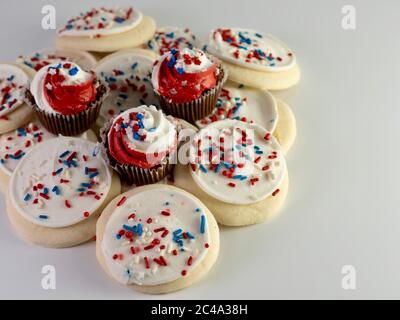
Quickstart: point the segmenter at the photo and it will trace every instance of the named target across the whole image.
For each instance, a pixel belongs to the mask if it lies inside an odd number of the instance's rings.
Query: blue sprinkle
[[[195,238],[190,232],[186,232],[187,236],[191,239],[195,239]]]
[[[140,113],[139,112],[136,116],[136,117],[138,120],[142,120],[144,117],[144,115]]]
[[[138,64],[136,61],[133,65],[132,63],[131,69],[134,70],[135,70],[138,65]]]
[[[39,214],[38,218],[43,220],[47,220],[49,217],[46,215],[42,215],[44,214],[40,215]]]
[[[206,220],[205,215],[202,215],[201,218],[200,229],[200,233],[203,234],[205,233],[205,226]]]
[[[49,190],[46,186],[43,190],[43,194],[47,195],[49,192]]]
[[[70,153],[70,151],[66,151],[60,155],[60,158],[64,158],[66,156]]]
[[[125,19],[121,17],[116,17],[115,16],[114,21],[121,24],[126,21],[125,20]]]
[[[26,194],[24,198],[25,203],[26,202],[30,200],[32,196],[30,195],[32,194]]]
[[[99,175],[99,172],[95,172],[90,175],[89,176],[90,179],[92,179]]]
[[[200,164],[200,170],[204,173],[208,173],[207,167],[206,169],[204,166],[205,165]]]
[[[196,208],[195,211],[197,212],[201,212],[201,209],[200,208]]]
[[[52,192],[56,194],[56,195],[60,195],[61,191],[60,193],[60,190],[58,186],[54,186],[52,190]]]
[[[184,69],[181,67],[180,67],[176,69],[179,75],[180,74],[181,75],[185,73]]]
[[[170,32],[172,33],[168,33],[167,32],[166,37],[169,38],[173,39],[174,37],[174,32]]]
[[[68,73],[70,74],[68,75],[75,76],[78,72],[79,71],[77,67],[74,67],[70,69]]]
[[[133,136],[135,140],[140,141],[141,137],[140,136],[136,131]]]

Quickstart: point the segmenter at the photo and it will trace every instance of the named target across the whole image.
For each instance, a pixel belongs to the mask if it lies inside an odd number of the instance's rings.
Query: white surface
[[[400,105],[399,87],[400,73],[400,43],[398,39],[400,2],[394,0],[381,2],[350,0],[357,10],[357,30],[346,31],[341,28],[341,9],[348,1],[287,1],[268,1],[246,0],[231,6],[232,1],[182,1],[178,0],[162,1],[137,0],[133,3],[146,14],[153,16],[160,25],[190,26],[199,35],[206,36],[209,30],[215,27],[237,25],[269,32],[285,41],[297,54],[303,73],[302,81],[297,87],[277,95],[292,106],[298,121],[298,139],[288,158],[291,186],[288,201],[281,215],[271,223],[243,229],[223,229],[221,253],[218,263],[205,280],[187,290],[161,297],[178,299],[203,298],[400,298],[400,259],[399,255],[400,229],[399,198],[398,188],[400,153],[398,146]],[[108,278],[97,265],[93,243],[65,250],[49,250],[23,243],[11,230],[0,196],[0,252],[2,256],[0,267],[0,298],[102,298],[143,299],[160,298],[135,293]],[[1,60],[13,59],[19,54],[51,46],[54,32],[41,30],[41,6],[49,3],[56,6],[58,26],[62,26],[67,17],[93,5],[113,3],[125,4],[133,1],[37,1],[1,0],[0,5],[0,26]],[[341,269],[343,265],[355,265],[357,272],[357,291],[344,291],[341,286]],[[47,264],[55,265],[57,272],[57,289],[46,291],[41,288],[41,267]]]

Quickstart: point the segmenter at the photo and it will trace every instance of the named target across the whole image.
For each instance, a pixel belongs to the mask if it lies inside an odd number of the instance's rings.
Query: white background
[[[398,140],[400,133],[400,78],[399,1],[320,1],[316,0],[230,1],[213,0],[123,1],[42,1],[0,0],[0,61],[13,60],[17,55],[52,45],[55,32],[41,29],[41,7],[46,4],[55,5],[57,12],[57,27],[61,27],[68,17],[92,6],[102,4],[133,4],[146,14],[154,17],[159,25],[174,25],[192,28],[200,37],[205,37],[210,29],[221,26],[249,27],[269,32],[282,39],[296,52],[302,71],[302,81],[297,87],[276,94],[292,106],[298,121],[298,139],[288,158],[291,186],[286,206],[275,220],[263,225],[238,229],[221,229],[222,246],[218,262],[207,278],[191,288],[161,297],[168,299],[195,299],[342,298],[400,298],[400,218],[399,201],[400,156]],[[114,282],[103,273],[96,261],[94,242],[72,249],[50,250],[24,243],[15,235],[7,219],[2,196],[0,197],[0,298],[94,298],[151,299],[155,297],[136,293]],[[41,267],[46,264],[55,265],[57,272],[57,290],[44,291],[41,287]],[[357,11],[357,30],[342,30],[342,7],[345,3],[354,5]],[[357,272],[357,290],[344,291],[341,286],[343,265],[354,265]]]

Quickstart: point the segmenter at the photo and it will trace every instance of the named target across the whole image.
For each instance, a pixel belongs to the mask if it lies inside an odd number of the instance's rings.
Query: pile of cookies
[[[0,64],[0,186],[6,197],[7,215],[17,233],[26,240],[41,246],[59,248],[75,246],[95,238],[98,263],[114,280],[140,291],[150,293],[165,293],[185,288],[198,280],[213,267],[219,252],[219,224],[236,227],[262,223],[271,217],[282,207],[288,191],[288,174],[285,157],[294,141],[296,133],[295,118],[289,106],[274,97],[268,90],[281,90],[293,86],[299,81],[300,73],[294,53],[282,42],[268,34],[241,28],[221,28],[211,31],[207,44],[200,44],[191,30],[172,27],[157,28],[153,19],[134,8],[96,8],[70,19],[58,33],[55,48],[41,50],[18,58],[16,62]]]

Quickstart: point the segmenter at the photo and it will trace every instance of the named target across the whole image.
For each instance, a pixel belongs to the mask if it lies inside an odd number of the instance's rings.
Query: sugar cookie
[[[99,145],[79,138],[59,137],[41,143],[29,152],[19,163],[12,174],[7,196],[7,210],[11,223],[23,238],[38,245],[57,248],[77,245],[88,240],[94,236],[96,220],[109,201],[120,193],[120,183],[118,178],[107,165],[99,153]]]
[[[289,106],[280,100],[277,100],[270,92],[241,85],[237,85],[232,82],[224,86],[218,99],[216,108],[212,114],[196,122],[196,124],[199,128],[203,128],[211,123],[222,120],[227,119],[237,120],[257,123],[272,133],[277,139],[284,153],[288,153],[296,137],[296,121],[293,113]]]
[[[96,59],[93,55],[88,52],[80,50],[66,49],[49,48],[45,49],[38,50],[27,55],[22,55],[18,57],[17,62],[25,65],[35,70],[35,71],[39,71],[42,67],[53,64],[59,62],[71,61],[76,63],[86,70],[91,70],[95,67],[96,63]]]
[[[56,138],[56,136],[48,132],[36,119],[23,127],[17,129],[17,130],[1,135],[0,136],[0,191],[6,193],[10,177],[20,161],[34,146],[50,139]],[[97,138],[95,134],[92,130],[87,131],[78,137],[94,142],[97,142]]]
[[[211,210],[219,223],[230,226],[238,226],[261,223],[274,214],[282,205],[287,194],[288,182],[286,163],[279,145],[273,135],[259,125],[232,120],[222,120],[214,123],[199,131],[193,140],[193,144],[190,150],[190,166],[177,165],[174,174],[175,185],[192,193],[204,202]]]
[[[164,185],[150,185],[136,188],[116,198],[106,207],[97,223],[96,249],[98,261],[107,274],[120,283],[142,292],[154,294],[166,293],[179,290],[194,284],[208,273],[216,261],[219,251],[219,231],[218,226],[212,214],[200,200],[188,193],[175,187]]]
[[[257,88],[271,90],[279,90],[286,89],[295,85],[300,81],[300,71],[294,53],[281,41],[271,35],[248,29],[234,28],[221,28],[212,31],[210,35],[207,51],[223,60],[229,72],[229,79],[232,81]]]
[[[102,80],[110,86],[110,94],[103,103],[99,117],[96,123],[97,128],[101,128],[104,124],[115,116],[126,110],[135,106],[144,105],[157,105],[158,101],[151,85],[151,74],[153,65],[157,58],[156,54],[147,50],[141,49],[126,49],[112,54],[99,61],[95,69],[98,78]]]
[[[164,27],[158,27],[152,39],[147,42],[143,47],[144,49],[148,49],[161,56],[169,52],[173,49],[178,50],[182,50],[186,48],[193,49],[197,44],[196,37],[193,33],[189,28],[183,28],[168,26]]]
[[[0,134],[2,134],[14,130],[30,121],[33,117],[34,114],[30,107],[24,102],[25,93],[29,86],[31,80],[35,74],[35,71],[23,65],[15,63],[9,64],[5,63],[0,65]]]
[[[138,10],[128,7],[126,8],[116,8],[112,9],[102,8],[93,9],[69,20],[65,26],[58,33],[55,45],[59,48],[64,48],[100,52],[112,52],[128,48],[138,47],[145,43],[153,37],[156,29],[155,21],[151,17],[145,16]]]

